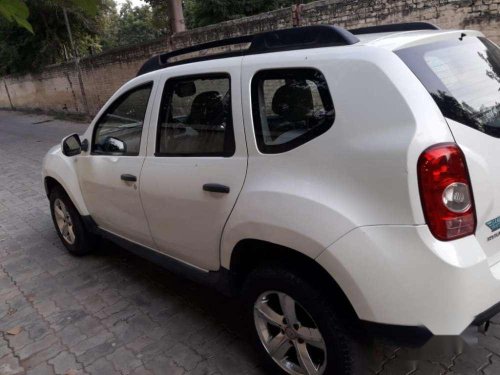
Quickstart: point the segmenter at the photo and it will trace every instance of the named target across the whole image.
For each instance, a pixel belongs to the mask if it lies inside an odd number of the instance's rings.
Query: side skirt
[[[218,271],[204,271],[179,261],[164,254],[143,246],[127,240],[121,237],[99,228],[93,219],[89,216],[82,216],[84,224],[87,230],[112,242],[132,253],[140,257],[157,264],[168,271],[179,276],[186,278],[198,283],[210,286],[222,294],[229,297],[235,297],[238,293],[238,289],[236,286],[235,278],[231,271],[221,267]]]

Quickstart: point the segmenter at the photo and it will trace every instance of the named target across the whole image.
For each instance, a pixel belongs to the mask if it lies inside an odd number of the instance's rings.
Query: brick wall
[[[169,44],[177,48],[213,40],[281,28],[292,27],[294,23],[292,8],[284,8],[276,11],[196,29],[175,35],[169,42],[165,39],[114,50],[81,60],[81,78],[83,90],[74,64],[70,63],[47,67],[40,73],[14,77],[10,76],[1,78],[0,87],[0,108],[33,109],[79,113],[85,113],[85,102],[91,114],[95,114],[117,88],[134,76],[144,61],[153,54],[167,50]],[[300,25],[321,24],[336,24],[348,28],[409,21],[427,21],[432,22],[443,28],[469,28],[481,30],[494,41],[500,44],[500,0],[324,0],[303,5],[300,14]]]

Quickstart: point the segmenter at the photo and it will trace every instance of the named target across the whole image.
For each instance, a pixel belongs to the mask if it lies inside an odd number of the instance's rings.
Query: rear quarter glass
[[[500,49],[494,43],[483,37],[475,37],[463,36],[463,37],[406,48],[396,52],[423,84],[436,102],[444,116],[489,135],[500,138]]]

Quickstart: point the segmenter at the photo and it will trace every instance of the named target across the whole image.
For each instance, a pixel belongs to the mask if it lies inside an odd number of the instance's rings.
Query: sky
[[[143,0],[132,0],[133,5],[136,6],[145,4]],[[119,8],[121,4],[125,2],[125,0],[116,0],[116,2],[118,6],[118,8]]]

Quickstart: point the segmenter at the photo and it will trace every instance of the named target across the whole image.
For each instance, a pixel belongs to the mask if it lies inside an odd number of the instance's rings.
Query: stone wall
[[[351,28],[381,24],[414,21],[425,21],[432,22],[443,28],[471,28],[480,30],[496,42],[500,44],[500,0],[324,0],[302,5],[296,13],[291,7],[250,17],[192,30],[178,34],[169,40],[165,38],[151,42],[113,50],[81,60],[81,82],[74,64],[70,63],[47,67],[40,73],[21,76],[2,77],[0,84],[0,108],[31,109],[77,113],[85,113],[87,106],[89,114],[95,114],[117,88],[133,77],[146,59],[152,55],[169,49],[169,45],[177,48],[223,38],[300,25],[323,24],[336,24],[347,28]]]

